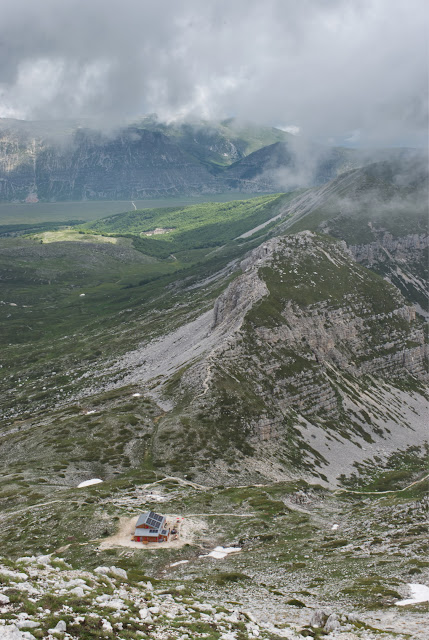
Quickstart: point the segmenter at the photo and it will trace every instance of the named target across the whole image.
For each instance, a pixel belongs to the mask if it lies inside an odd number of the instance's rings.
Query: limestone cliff
[[[181,455],[207,448],[207,461],[215,454],[232,464],[243,456],[253,460],[249,465],[255,469],[255,460],[266,461],[257,467],[263,475],[273,473],[273,466],[287,473],[297,469],[322,478],[331,478],[358,459],[366,442],[394,450],[406,433],[413,443],[421,437],[424,419],[422,404],[417,409],[412,396],[402,395],[405,389],[421,390],[421,382],[426,379],[427,352],[421,323],[398,289],[355,262],[344,242],[337,242],[310,232],[303,232],[296,235],[274,238],[262,244],[241,263],[243,273],[229,285],[214,306],[211,328],[218,336],[201,360],[188,368],[182,377],[168,384],[168,393],[176,407],[160,426],[160,434],[174,425],[187,445]],[[419,435],[412,432],[414,421],[409,412],[408,403],[418,415]],[[333,449],[348,462],[332,460]]]

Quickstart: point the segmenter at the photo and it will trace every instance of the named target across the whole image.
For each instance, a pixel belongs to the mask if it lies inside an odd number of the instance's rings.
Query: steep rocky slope
[[[186,469],[215,478],[233,473],[245,478],[288,476],[301,473],[335,483],[339,475],[352,472],[353,462],[367,458],[367,444],[383,456],[396,449],[422,443],[425,437],[425,400],[420,394],[426,374],[427,358],[422,323],[397,289],[355,262],[344,244],[306,231],[296,235],[267,241],[242,261],[243,274],[234,280],[209,312],[164,338],[126,355],[114,368],[122,371],[122,383],[148,385],[158,402],[164,403],[168,413],[161,419],[153,442],[156,463],[178,472]]]

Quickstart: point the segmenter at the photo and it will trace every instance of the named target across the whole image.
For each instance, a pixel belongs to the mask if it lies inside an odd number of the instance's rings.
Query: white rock
[[[28,579],[28,575],[24,573],[20,572],[12,571],[4,568],[0,568],[0,574],[9,578],[22,581],[27,581]]]
[[[83,588],[87,587],[88,589],[88,586],[83,579],[75,578],[77,579],[73,579],[66,584],[67,587],[71,587],[82,586]]]
[[[70,586],[74,587],[78,587],[82,589],[87,592],[92,591],[92,587],[91,587],[84,582],[79,579],[75,579],[77,580],[73,580],[65,586],[70,589]]]
[[[259,637],[260,633],[260,629],[259,628],[255,623],[251,622],[247,624],[246,625],[247,633],[253,637]]]
[[[158,614],[160,611],[160,610],[159,606],[155,605],[156,606],[149,607],[148,609],[150,613],[154,614]]]
[[[16,625],[6,625],[4,626],[0,626],[0,640],[22,640],[23,635],[20,631]]]
[[[211,605],[204,603],[195,603],[192,605],[195,610],[206,612],[214,613],[215,611],[214,607],[211,606]]]
[[[109,569],[109,573],[118,578],[121,578],[126,580],[128,579],[127,572],[123,569],[113,566],[112,565]]]
[[[0,594],[0,604],[8,604],[10,602],[10,598],[7,596],[3,594]]]
[[[26,564],[35,562],[37,560],[36,556],[27,556],[23,557],[19,557],[17,560],[17,562],[22,563],[26,563]]]
[[[36,563],[47,565],[51,563],[51,557],[48,555],[43,555],[36,557]]]
[[[337,615],[335,614],[331,614],[328,618],[326,622],[324,627],[325,631],[329,633],[334,630],[340,628],[341,625]]]
[[[76,587],[73,589],[71,589],[69,593],[76,595],[78,597],[82,597],[85,595],[84,591],[82,587]]]
[[[108,620],[104,619],[102,619],[102,627],[104,631],[108,632],[112,632],[113,630],[113,628],[111,624]]]
[[[310,625],[314,628],[323,628],[325,623],[326,622],[328,618],[328,614],[321,610],[317,610],[313,613],[312,617],[310,621]]]
[[[113,609],[119,610],[123,610],[128,608],[124,601],[118,598],[112,598],[112,599],[106,602],[105,605],[106,606]]]
[[[100,603],[109,601],[111,597],[107,594],[102,594],[104,595],[97,596],[96,599],[97,602],[101,602]]]
[[[149,614],[149,610],[147,608],[143,608],[139,610],[140,619],[145,620]]]
[[[141,581],[137,583],[139,586],[146,588],[149,591],[153,591],[153,587],[152,583],[148,581],[147,583],[143,581]]]
[[[14,583],[13,587],[18,590],[27,591],[29,595],[30,594],[34,594],[33,595],[41,593],[30,583],[28,582],[21,582],[19,583]]]
[[[66,623],[62,620],[60,620],[55,627],[55,628],[47,630],[52,634],[57,633],[64,633],[66,630]]]
[[[109,567],[102,566],[98,566],[100,567],[95,568],[94,573],[96,573],[100,575],[107,575],[109,572]]]

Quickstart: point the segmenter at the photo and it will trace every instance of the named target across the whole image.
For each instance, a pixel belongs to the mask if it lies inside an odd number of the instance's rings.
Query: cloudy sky
[[[426,145],[428,101],[427,74],[427,39],[429,15],[428,0],[242,0],[0,0],[0,116],[34,119],[95,117],[104,123],[119,123],[143,114],[156,112],[161,119],[190,118],[221,118],[232,115],[265,124],[284,127],[321,141],[361,145]]]

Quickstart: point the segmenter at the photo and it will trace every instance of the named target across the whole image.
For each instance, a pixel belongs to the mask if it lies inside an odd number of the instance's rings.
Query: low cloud
[[[283,123],[284,129],[324,142],[358,145],[424,145],[428,118],[427,54],[428,7],[425,0],[345,0],[268,0],[264,3],[254,0],[206,0],[160,0],[155,3],[148,0],[3,0],[0,24],[0,116],[35,119],[96,118],[99,124],[119,124],[147,113],[157,113],[162,120],[194,118],[223,118],[231,115],[269,125]]]

